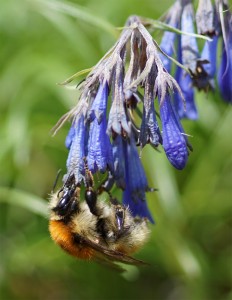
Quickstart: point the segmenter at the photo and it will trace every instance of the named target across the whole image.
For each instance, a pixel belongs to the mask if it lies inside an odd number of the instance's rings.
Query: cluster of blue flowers
[[[72,124],[66,140],[66,146],[69,150],[67,162],[67,173],[64,177],[64,181],[70,176],[74,176],[77,185],[85,181],[85,162],[93,174],[99,172],[108,174],[108,188],[115,185],[122,190],[123,195],[122,200],[124,205],[128,206],[133,216],[149,219],[153,223],[154,221],[147,206],[145,193],[149,191],[147,179],[137,149],[138,145],[142,149],[147,143],[156,148],[162,146],[169,161],[175,168],[180,170],[185,167],[191,147],[180,121],[183,116],[192,119],[197,119],[197,112],[194,102],[194,93],[192,85],[205,90],[214,86],[217,34],[224,33],[222,61],[218,75],[218,83],[225,100],[231,102],[231,81],[232,71],[231,48],[232,44],[231,29],[231,15],[227,10],[225,14],[223,26],[219,15],[221,10],[225,8],[225,1],[218,1],[216,5],[217,9],[213,8],[211,2],[207,0],[203,6],[203,1],[199,1],[199,8],[196,15],[198,30],[201,34],[208,34],[212,39],[211,43],[207,41],[201,55],[199,55],[196,39],[191,34],[178,36],[175,32],[166,31],[159,47],[138,16],[133,16],[129,18],[124,29],[116,43],[90,72],[83,82],[78,86],[80,93],[80,98],[76,106],[71,112]],[[194,31],[193,21],[194,17],[191,1],[185,0],[177,0],[168,13],[165,20],[169,25],[189,33]],[[164,53],[171,57],[177,48],[178,61],[185,66],[185,70],[178,66],[174,78],[170,75],[171,67],[171,62]]]
[[[185,108],[178,94],[174,95],[174,104],[177,112],[180,118],[186,118],[194,120],[198,118],[198,114],[194,99],[194,85],[198,90],[210,91],[216,87],[215,78],[217,73],[217,83],[223,99],[232,104],[232,16],[228,4],[226,0],[216,0],[214,4],[209,0],[199,0],[196,15],[191,0],[177,0],[171,8],[165,17],[165,23],[188,34],[177,35],[177,33],[168,31],[164,33],[160,46],[163,51],[170,56],[176,54],[177,60],[189,70],[189,73],[177,66],[174,76],[180,86],[186,101],[186,106]],[[195,31],[195,19],[196,21],[196,27],[199,34],[208,36],[212,39],[206,41],[200,54],[198,43],[196,36],[192,35]],[[217,61],[218,43],[221,39],[222,53],[219,67],[217,71]],[[171,72],[171,61],[161,54],[162,59],[166,69]]]

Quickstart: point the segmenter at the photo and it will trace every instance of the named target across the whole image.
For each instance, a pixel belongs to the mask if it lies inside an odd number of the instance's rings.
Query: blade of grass
[[[47,217],[48,213],[48,207],[46,202],[41,198],[35,195],[21,190],[8,188],[6,187],[0,187],[0,203],[3,202],[13,205],[17,205],[22,207],[36,214],[40,215],[44,217]]]
[[[144,22],[144,19],[149,25],[149,23],[155,27],[157,29],[159,29],[176,33],[178,34],[190,36],[205,40],[210,41],[212,41],[212,39],[207,36],[186,32],[174,27],[162,22],[158,20],[146,19],[142,18],[143,22]]]
[[[33,1],[33,6],[36,2],[43,9],[51,9],[68,15],[81,20],[94,26],[96,26],[111,34],[113,37],[117,38],[119,33],[115,27],[107,21],[97,16],[93,13],[90,12],[85,8],[79,5],[75,4],[65,1],[60,2],[62,1],[49,0],[51,1],[43,0],[35,0],[37,1]]]

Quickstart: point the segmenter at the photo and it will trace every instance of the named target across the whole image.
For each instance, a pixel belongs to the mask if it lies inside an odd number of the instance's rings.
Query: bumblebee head
[[[53,194],[52,194],[50,202],[50,218],[54,220],[67,220],[69,219],[78,211],[79,207],[79,194],[80,192],[79,187],[74,186],[70,187],[64,186],[62,189],[57,192]]]

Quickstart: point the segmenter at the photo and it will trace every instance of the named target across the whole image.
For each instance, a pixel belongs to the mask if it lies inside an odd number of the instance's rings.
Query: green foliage
[[[78,92],[56,85],[78,71],[89,68],[95,64],[113,44],[118,33],[115,28],[123,25],[129,15],[136,14],[156,19],[167,10],[173,1],[131,1],[77,0],[72,2],[43,0],[2,0],[0,14],[0,37],[1,43],[0,66],[0,165],[0,235],[1,239],[0,296],[1,300],[22,299],[81,299],[85,300],[98,299],[232,299],[231,279],[232,251],[231,227],[232,223],[232,151],[231,132],[232,108],[223,102],[217,92],[197,95],[197,101],[200,112],[200,120],[196,122],[185,121],[184,126],[189,134],[194,150],[191,154],[187,168],[181,172],[174,170],[167,160],[164,153],[158,153],[147,146],[142,152],[142,157],[151,187],[157,187],[160,191],[148,194],[148,202],[157,222],[152,228],[152,239],[137,256],[148,262],[151,266],[138,269],[131,266],[123,276],[96,264],[76,260],[66,255],[50,240],[47,228],[47,200],[57,173],[60,168],[65,172],[65,161],[68,153],[64,146],[64,140],[69,124],[65,125],[55,137],[51,137],[51,130],[59,118],[73,106],[78,97]]]

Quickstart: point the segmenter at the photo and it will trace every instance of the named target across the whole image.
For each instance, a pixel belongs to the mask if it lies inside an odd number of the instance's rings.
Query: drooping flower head
[[[146,202],[146,193],[149,189],[147,180],[136,145],[142,148],[149,144],[156,148],[162,146],[170,163],[177,169],[183,169],[187,163],[188,155],[188,142],[178,116],[172,103],[173,99],[173,91],[183,101],[183,96],[179,86],[176,81],[169,73],[161,61],[159,47],[138,17],[132,16],[128,21],[118,41],[92,70],[79,87],[81,94],[78,104],[71,112],[73,122],[66,140],[66,145],[69,150],[67,162],[67,173],[64,180],[68,177],[74,176],[76,184],[80,185],[84,181],[85,163],[92,174],[99,173],[108,173],[110,180],[110,188],[114,184],[123,191],[123,204],[128,207],[134,217],[146,218],[154,223]]]

